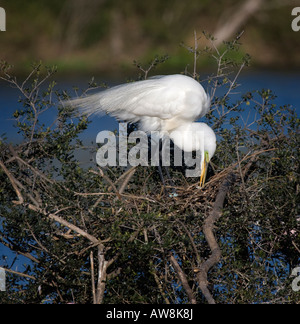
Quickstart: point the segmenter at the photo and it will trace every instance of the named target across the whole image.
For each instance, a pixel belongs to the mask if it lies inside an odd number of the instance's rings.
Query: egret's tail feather
[[[134,109],[137,98],[141,99],[142,97],[147,95],[158,86],[157,82],[147,80],[134,83],[130,83],[124,84],[102,91],[98,93],[81,98],[74,99],[64,102],[64,105],[68,105],[79,109],[80,114],[85,114],[89,115],[96,114],[100,115],[107,113],[119,119],[135,122],[139,119],[136,114],[132,113],[133,108]]]
[[[98,94],[90,95],[85,97],[68,100],[63,102],[63,106],[70,106],[74,108],[77,108],[80,114],[81,115],[85,115],[89,116],[93,114],[103,114],[106,112],[100,104],[100,99],[99,92]]]

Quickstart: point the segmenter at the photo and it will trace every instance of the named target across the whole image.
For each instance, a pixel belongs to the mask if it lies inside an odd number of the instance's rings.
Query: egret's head
[[[216,148],[216,137],[214,132],[207,124],[203,123],[192,123],[188,124],[185,124],[179,127],[175,130],[170,133],[170,137],[177,146],[184,151],[190,152],[199,150],[201,153],[201,164],[200,187],[204,185],[205,180],[209,161],[213,156],[215,152]]]
[[[214,154],[216,149],[216,138],[215,134],[211,128],[205,124],[203,124],[206,129],[206,132],[204,136],[204,151],[201,151],[201,168],[200,183],[200,187],[203,187],[206,179],[206,176],[208,168],[209,161],[210,161]]]

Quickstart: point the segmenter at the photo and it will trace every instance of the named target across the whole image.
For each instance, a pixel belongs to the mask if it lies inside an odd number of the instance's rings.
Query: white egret
[[[214,154],[216,149],[216,137],[212,129],[204,123],[194,122],[196,120],[204,116],[208,111],[210,107],[210,98],[200,84],[192,78],[184,75],[167,75],[165,76],[158,76],[145,80],[119,85],[92,95],[68,101],[71,106],[80,108],[82,113],[87,115],[108,113],[118,119],[130,122],[138,122],[140,130],[150,133],[152,131],[159,131],[162,137],[166,135],[170,137],[174,143],[181,149],[185,151],[201,151],[201,167],[200,186],[202,187],[205,181],[208,163]]]

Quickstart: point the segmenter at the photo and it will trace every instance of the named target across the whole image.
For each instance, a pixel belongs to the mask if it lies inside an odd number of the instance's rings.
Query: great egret
[[[119,85],[92,95],[68,101],[71,106],[80,108],[82,113],[87,115],[108,113],[120,120],[139,123],[139,129],[148,133],[152,131],[160,132],[162,138],[165,134],[170,137],[174,143],[181,149],[188,152],[201,150],[201,164],[200,187],[204,185],[206,176],[208,163],[214,154],[216,149],[216,137],[212,129],[204,123],[194,122],[196,120],[204,116],[208,111],[210,107],[210,98],[200,84],[192,78],[184,75],[167,75],[165,76],[158,76],[145,80]]]

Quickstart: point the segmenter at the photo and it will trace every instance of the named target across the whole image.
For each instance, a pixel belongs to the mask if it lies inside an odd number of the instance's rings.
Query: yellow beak
[[[204,160],[201,167],[200,184],[200,188],[202,188],[204,186],[206,178],[207,171],[208,167],[209,159],[209,155],[207,151],[205,151],[204,154]]]

